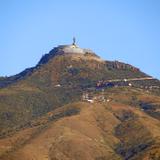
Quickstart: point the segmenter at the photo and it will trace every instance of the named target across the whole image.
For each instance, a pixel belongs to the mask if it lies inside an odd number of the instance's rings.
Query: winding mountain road
[[[125,81],[125,82],[129,81],[133,81],[146,80],[155,80],[155,78],[151,77],[143,77],[141,78],[134,78],[122,79],[118,79],[108,80],[105,82],[118,82]]]

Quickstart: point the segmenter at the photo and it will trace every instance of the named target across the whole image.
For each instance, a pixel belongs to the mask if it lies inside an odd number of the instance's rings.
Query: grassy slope
[[[31,122],[32,127],[24,128],[23,130],[19,131],[12,136],[7,137],[0,140],[1,160],[19,160],[21,156],[25,160],[34,158],[39,160],[49,158],[59,160],[68,160],[75,159],[80,160],[84,159],[93,160],[106,160],[110,159],[117,160],[123,159],[148,160],[152,155],[153,160],[156,160],[155,157],[160,157],[160,121],[144,113],[140,108],[121,103],[123,99],[119,102],[115,102],[113,98],[112,101],[104,103],[96,103],[92,104],[84,102],[73,103],[60,108],[52,112],[51,112],[40,118]],[[154,99],[155,97],[150,95],[140,93],[139,97]],[[129,100],[129,96],[124,98],[124,101]],[[156,97],[157,101],[160,101],[160,97]],[[120,93],[125,95],[125,91]]]
[[[29,120],[40,116],[58,107],[71,102],[79,100],[82,94],[82,91],[87,87],[95,86],[95,84],[98,80],[105,79],[109,79],[121,77],[122,78],[127,77],[126,74],[130,77],[139,76],[143,76],[144,74],[140,72],[136,71],[134,72],[130,70],[119,70],[117,73],[115,69],[111,70],[107,68],[105,63],[100,61],[96,61],[87,57],[87,59],[80,58],[78,59],[69,56],[61,55],[49,60],[49,62],[43,65],[36,68],[31,75],[26,77],[20,81],[5,88],[0,89],[0,134],[3,135],[3,132],[8,132],[8,129],[14,128],[20,127],[27,124]],[[55,87],[57,84],[61,84],[61,87]]]
[[[18,160],[20,156],[27,160],[28,159],[36,158],[40,160],[49,157],[52,159],[62,159],[66,160],[73,159],[83,160],[81,159],[98,160],[116,159],[115,160],[126,158],[124,159],[130,159],[141,160],[145,157],[150,157],[154,151],[158,157],[160,154],[159,145],[160,135],[160,123],[157,119],[152,118],[139,109],[126,105],[112,101],[108,103],[98,103],[92,104],[81,102],[68,105],[49,113],[45,116],[36,121],[32,121],[32,126],[24,129],[18,132],[11,137],[7,137],[0,140],[0,148],[4,149],[0,151],[2,155],[1,159],[14,160]],[[62,114],[65,116],[54,116],[67,111],[68,109],[74,114]],[[73,110],[77,110],[79,112],[73,112]],[[59,117],[56,119],[52,117]],[[10,150],[9,153],[5,151]],[[4,152],[8,153],[3,155]]]
[[[18,157],[25,157],[31,160],[35,155],[37,159],[45,159],[45,157],[51,157],[51,159],[62,159],[66,160],[73,159],[92,159],[96,160],[115,159],[142,159],[146,156],[159,156],[159,120],[160,100],[159,96],[141,89],[122,87],[108,89],[103,93],[107,99],[112,101],[106,104],[96,103],[93,106],[87,103],[80,103],[64,106],[65,110],[62,106],[66,104],[70,104],[81,99],[82,92],[88,87],[95,85],[98,80],[107,79],[133,77],[140,77],[146,75],[138,71],[126,70],[107,69],[106,64],[98,61],[80,59],[76,60],[71,57],[61,56],[58,56],[36,69],[31,75],[16,83],[0,90],[0,132],[1,138],[0,142],[1,154],[4,159],[18,159]],[[93,96],[102,94],[102,91],[92,91]],[[70,116],[70,111],[79,115]],[[81,110],[80,114],[73,108],[77,108]],[[61,87],[56,87],[57,84],[61,84]],[[69,115],[65,112],[69,110]]]

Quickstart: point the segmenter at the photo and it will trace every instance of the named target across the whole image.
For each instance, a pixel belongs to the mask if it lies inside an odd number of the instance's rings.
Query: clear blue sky
[[[76,36],[79,46],[83,48],[90,48],[103,58],[107,60],[117,60],[129,63],[140,68],[143,71],[151,75],[160,79],[160,0],[1,0],[0,3],[0,76],[13,75],[25,69],[26,68],[34,66],[38,62],[42,55],[50,51],[54,47],[60,44],[68,44],[72,42],[72,37]]]

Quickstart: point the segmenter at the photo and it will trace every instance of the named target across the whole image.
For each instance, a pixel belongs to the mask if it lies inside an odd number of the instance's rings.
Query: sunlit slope
[[[82,92],[88,88],[95,87],[97,82],[100,80],[115,79],[120,77],[122,78],[142,77],[147,76],[136,68],[125,66],[124,63],[121,67],[117,66],[117,62],[111,65],[108,65],[109,62],[104,61],[94,54],[78,54],[80,53],[72,54],[61,54],[57,53],[53,50],[47,55],[42,58],[38,65],[26,74],[18,75],[20,78],[12,83],[8,86],[0,89],[0,126],[2,132],[3,128],[13,127],[17,125],[25,125],[29,120],[40,116],[58,107],[68,103],[76,101],[81,99]],[[49,54],[52,57],[46,58]]]
[[[51,50],[49,54],[44,55],[36,66],[11,77],[0,78],[0,159],[5,160],[33,160],[31,159],[44,160],[48,159],[55,160],[85,160],[106,160],[110,159],[117,160],[157,160],[160,156],[159,146],[160,126],[160,81],[149,76],[141,71],[137,68],[127,64],[115,61],[104,61],[94,53],[88,50],[78,49],[82,53],[77,53],[77,49],[71,50],[72,52],[64,52],[62,45],[62,51],[57,48]]]
[[[91,160],[104,160],[111,159],[115,160],[126,159],[145,160],[151,157],[160,157],[160,143],[159,145],[160,137],[160,124],[159,120],[153,118],[148,115],[138,108],[116,102],[100,103],[96,103],[92,104],[84,102],[78,102],[59,108],[59,109],[49,113],[45,116],[36,121],[31,122],[32,127],[25,128],[12,136],[0,140],[1,156],[1,160],[18,160],[23,158],[25,160],[37,159],[42,160],[44,159],[69,160],[75,159],[80,160],[86,159]],[[67,113],[66,111],[71,111]]]

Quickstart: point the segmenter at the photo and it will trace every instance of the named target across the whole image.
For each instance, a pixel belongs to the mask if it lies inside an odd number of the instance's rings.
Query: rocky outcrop
[[[119,69],[126,70],[139,71],[139,69],[129,64],[127,64],[117,61],[112,61],[114,62],[110,61],[106,61],[106,65],[108,69],[112,70],[113,69]]]

